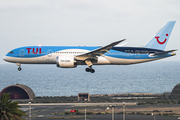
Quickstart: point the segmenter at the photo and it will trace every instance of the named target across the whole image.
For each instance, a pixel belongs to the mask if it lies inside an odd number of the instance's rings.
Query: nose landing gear
[[[19,67],[18,70],[21,71],[21,67]]]
[[[21,71],[22,70],[21,65],[20,63],[16,63],[17,66],[19,66],[18,69],[18,71]]]

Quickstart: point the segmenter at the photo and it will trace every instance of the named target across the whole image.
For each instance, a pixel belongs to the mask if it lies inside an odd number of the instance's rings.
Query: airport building
[[[180,83],[176,85],[173,89],[171,93],[171,98],[176,98],[174,99],[179,98],[180,98]]]
[[[25,85],[21,84],[15,84],[17,85],[12,85],[5,88],[0,92],[0,96],[4,93],[10,93],[10,99],[28,99],[33,100],[31,99],[35,98],[35,95],[32,89],[29,87]]]
[[[78,93],[78,101],[90,101],[90,97],[89,93]]]

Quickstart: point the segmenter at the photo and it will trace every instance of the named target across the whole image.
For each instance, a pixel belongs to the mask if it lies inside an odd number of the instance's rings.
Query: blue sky
[[[166,50],[179,49],[180,41],[180,33],[179,35],[180,27],[180,1],[178,0],[145,0],[110,0],[42,0],[15,0],[0,0],[0,50],[1,48],[0,57],[0,64],[4,64],[3,57],[6,53],[15,48],[23,46],[38,45],[55,45],[59,46],[72,45],[89,45],[102,46],[121,39],[126,38],[128,43],[126,46],[141,46],[148,42],[168,21],[176,20],[177,21],[173,30],[170,38],[166,47]],[[176,51],[177,55],[173,57],[164,59],[167,60],[180,60],[180,56]]]

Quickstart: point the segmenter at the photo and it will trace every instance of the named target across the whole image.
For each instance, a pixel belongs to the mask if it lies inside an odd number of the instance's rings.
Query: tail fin
[[[155,49],[164,50],[168,41],[172,30],[176,21],[170,21],[155,35],[146,45],[145,43],[144,47],[151,48]]]

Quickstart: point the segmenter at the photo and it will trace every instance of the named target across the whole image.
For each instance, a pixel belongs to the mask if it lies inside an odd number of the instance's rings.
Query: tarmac
[[[99,105],[97,106],[104,105],[121,105],[122,107],[123,103],[31,103],[31,105],[35,106],[44,105],[48,106],[48,105],[52,106],[50,105],[66,105],[81,106],[95,106]],[[136,105],[136,103],[124,103],[127,105]],[[28,105],[30,104],[19,104],[21,106]]]
[[[97,109],[105,109],[108,107],[102,105],[113,105],[111,104],[117,105],[117,103],[78,103],[52,103],[48,104],[48,103],[46,104],[32,104],[31,107],[31,119],[36,120],[49,120],[49,119],[53,120],[57,120],[57,118],[63,118],[74,120],[85,119],[84,116],[85,115],[60,115],[58,114],[63,113],[68,110],[75,109]],[[167,108],[168,107],[175,107],[180,108],[180,104],[161,105],[135,105],[134,103],[130,103],[126,108],[130,108],[134,109],[138,108],[155,107]],[[125,117],[126,119],[124,120],[153,120],[154,118],[154,116],[150,115],[126,115]],[[103,115],[87,115],[87,119],[85,120],[112,120],[112,114],[107,114]],[[176,120],[179,118],[177,117],[173,117],[159,116],[155,116],[155,119],[158,120]],[[29,114],[29,104],[18,104],[23,107],[21,109],[25,111],[26,111],[27,114]],[[121,114],[115,114],[114,116],[114,120],[123,120],[123,115]],[[80,117],[82,118],[71,118],[72,116]],[[29,119],[28,115],[27,117],[24,117],[22,118]],[[115,107],[118,108],[122,108],[122,106],[120,106]],[[122,105],[122,103],[118,103],[120,105],[120,104]],[[53,118],[57,117],[56,118],[56,119]],[[98,105],[100,104],[101,106]]]

